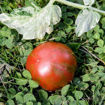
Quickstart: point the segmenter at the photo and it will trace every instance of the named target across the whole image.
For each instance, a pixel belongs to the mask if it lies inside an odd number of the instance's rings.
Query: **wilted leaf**
[[[94,4],[95,0],[83,0],[85,5],[90,5]]]
[[[35,7],[27,7],[16,9],[15,9],[13,13],[9,14],[5,13],[0,14],[0,21],[4,24],[11,28],[16,29],[19,33],[23,35],[23,39],[36,39],[34,38],[42,39],[46,33],[50,34],[53,30],[53,25],[57,24],[60,20],[61,15],[61,11],[60,7],[56,5],[48,4],[47,6],[41,9],[35,5],[33,6]]]
[[[91,10],[84,9],[78,16],[75,24],[76,24],[76,30],[75,30],[77,35],[80,36],[84,33],[87,32],[96,26],[96,25],[99,21],[100,19],[100,15],[98,13]]]

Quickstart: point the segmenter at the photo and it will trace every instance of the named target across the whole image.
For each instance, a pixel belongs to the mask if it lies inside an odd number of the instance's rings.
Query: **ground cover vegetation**
[[[50,35],[46,34],[43,39],[23,40],[22,41],[22,37],[15,29],[11,29],[1,23],[0,24],[0,105],[3,105],[4,102],[7,105],[104,105],[105,103],[105,16],[102,15],[99,23],[91,30],[86,33],[84,33],[81,37],[77,37],[75,34],[75,21],[77,17],[77,15],[80,11],[78,9],[64,5],[59,3],[54,3],[57,4],[61,7],[62,13],[62,17],[60,23],[54,26],[54,30]],[[51,41],[60,42],[65,44],[71,48],[74,52],[76,56],[78,64],[78,67],[73,80],[71,83],[65,86],[61,89],[54,92],[49,92],[42,89],[36,82],[31,79],[31,76],[29,72],[25,69],[25,65],[27,57],[32,50],[37,46],[42,43],[47,41]],[[0,13],[9,13],[13,11],[13,9],[14,9],[25,6],[31,5],[31,0],[0,0]],[[105,10],[105,1],[103,0],[97,0],[93,6],[102,10]],[[35,0],[36,5],[43,7],[48,3],[48,0]],[[83,0],[72,0],[70,1],[82,4],[83,4]]]

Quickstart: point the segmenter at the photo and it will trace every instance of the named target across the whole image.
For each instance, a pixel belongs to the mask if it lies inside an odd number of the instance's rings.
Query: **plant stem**
[[[105,11],[97,9],[97,8],[92,7],[79,4],[75,3],[65,0],[54,0],[56,1],[63,4],[74,7],[75,8],[81,9],[88,8],[92,9],[93,10],[102,14],[103,15],[105,15]]]
[[[99,61],[104,64],[105,67],[105,61],[104,61],[96,56],[95,54],[91,53],[88,49],[83,46],[81,47],[89,54]]]
[[[97,12],[98,12],[103,15],[105,15],[105,11],[97,9],[98,8],[90,7],[92,9]]]
[[[50,0],[49,4],[53,4],[56,0]]]
[[[74,7],[75,8],[82,9],[86,8],[86,6],[79,4],[75,3],[65,0],[54,0],[56,1],[63,4]]]

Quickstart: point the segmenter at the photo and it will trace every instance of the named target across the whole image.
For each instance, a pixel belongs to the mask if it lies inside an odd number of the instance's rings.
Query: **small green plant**
[[[3,104],[10,105],[104,105],[105,101],[105,53],[104,49],[105,45],[105,16],[100,14],[101,18],[98,24],[92,29],[80,37],[78,38],[75,34],[75,21],[78,16],[79,11],[77,8],[71,7],[56,2],[52,5],[56,5],[60,7],[62,11],[62,15],[61,20],[58,24],[53,26],[54,31],[50,35],[46,34],[43,39],[26,40],[22,40],[22,36],[17,33],[17,31],[8,27],[7,27],[1,23],[0,24],[0,105],[5,105]],[[33,49],[34,48],[40,44],[47,41],[51,41],[60,42],[65,44],[70,47],[74,52],[76,56],[78,63],[78,68],[76,71],[75,77],[73,81],[61,89],[54,92],[49,92],[44,90],[35,82],[31,79],[30,73],[25,70],[25,65],[26,59],[28,55]],[[29,6],[34,8],[31,3],[33,2],[36,3],[42,7],[46,5],[48,2],[48,0],[1,0],[0,3],[0,13],[9,13],[13,11],[13,9],[24,7],[29,7]],[[93,6],[102,10],[105,10],[105,1],[103,0],[96,0]],[[69,2],[69,1],[77,3],[81,3],[82,0],[68,0],[66,4],[71,5],[67,3]]]

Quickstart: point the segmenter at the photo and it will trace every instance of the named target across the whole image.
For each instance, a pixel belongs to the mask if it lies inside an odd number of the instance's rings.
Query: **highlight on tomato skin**
[[[26,69],[31,73],[32,77],[32,79],[38,82],[43,89],[50,91],[54,91],[61,88],[67,84],[73,79],[75,71],[77,67],[77,63],[76,58],[73,52],[70,48],[65,45],[61,43],[53,42],[45,42],[34,49],[30,54],[27,59],[26,65]]]

